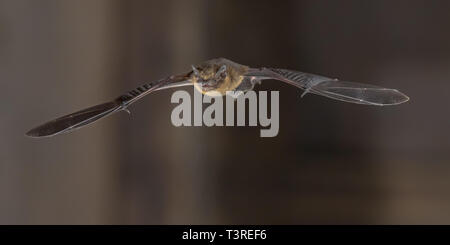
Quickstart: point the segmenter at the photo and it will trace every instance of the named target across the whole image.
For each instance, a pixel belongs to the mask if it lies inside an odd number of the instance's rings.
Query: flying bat
[[[109,102],[101,104],[58,118],[32,129],[25,134],[31,137],[48,137],[72,131],[119,111],[127,111],[128,106],[154,91],[183,86],[193,86],[202,93],[210,96],[225,95],[227,91],[247,91],[252,90],[254,86],[264,80],[272,79],[281,81],[304,90],[301,97],[308,93],[316,94],[340,101],[366,105],[380,106],[401,104],[409,100],[409,97],[395,89],[384,88],[372,85],[343,81],[322,76],[292,70],[273,68],[251,68],[223,58],[216,58],[193,66],[191,71],[177,75],[173,75],[163,79],[145,84],[134,89]]]

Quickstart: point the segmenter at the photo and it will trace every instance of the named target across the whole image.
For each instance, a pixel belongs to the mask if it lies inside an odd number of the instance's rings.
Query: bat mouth
[[[214,91],[218,88],[222,81],[217,81],[212,79],[210,80],[200,80],[195,82],[194,84],[197,89],[202,93],[204,93]]]
[[[200,86],[204,89],[202,90],[209,91],[213,90],[218,86],[215,86],[219,83],[215,82],[205,82],[207,83],[202,83]]]

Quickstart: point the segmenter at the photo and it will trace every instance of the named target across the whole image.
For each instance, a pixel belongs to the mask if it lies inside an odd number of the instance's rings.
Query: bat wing
[[[87,108],[79,111],[56,119],[32,129],[26,133],[27,136],[34,137],[48,137],[57,135],[63,133],[69,132],[87,125],[118,111],[124,110],[133,103],[154,91],[175,87],[190,85],[189,78],[189,74],[173,76],[171,77],[143,85],[123,95],[112,101]]]
[[[37,127],[32,129],[26,133],[27,136],[34,137],[47,137],[71,131],[96,121],[121,109],[120,103],[114,101],[97,105],[74,113],[55,119]]]
[[[260,80],[271,79],[282,81],[305,90],[302,96],[309,92],[315,94],[324,96],[333,99],[358,104],[384,106],[385,105],[395,105],[403,103],[409,100],[409,97],[395,89],[385,88],[372,85],[353,82],[342,81],[317,75],[284,69],[266,68],[259,69],[250,69],[246,76],[253,76]]]

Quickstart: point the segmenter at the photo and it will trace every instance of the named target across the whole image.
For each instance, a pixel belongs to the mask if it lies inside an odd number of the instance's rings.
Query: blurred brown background
[[[361,1],[222,1],[200,0],[196,1],[38,0],[0,0],[0,80],[2,86],[0,156],[0,224],[422,224],[450,224],[450,119],[449,108],[450,74],[450,1],[403,0]],[[213,57],[224,57],[246,65],[287,68],[399,89],[411,97],[411,102],[398,106],[380,108],[341,103],[311,94],[300,100],[301,91],[276,81],[268,81],[256,89],[280,91],[280,132],[276,138],[259,138],[259,127],[173,127],[170,120],[172,90],[157,92],[131,107],[132,115],[120,113],[78,131],[52,138],[38,140],[24,137],[27,130],[49,119],[111,99],[145,82],[188,70],[190,65]]]

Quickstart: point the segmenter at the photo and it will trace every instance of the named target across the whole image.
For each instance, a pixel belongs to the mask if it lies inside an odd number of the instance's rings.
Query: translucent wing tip
[[[334,81],[326,81],[315,86],[311,88],[311,92],[325,96],[334,99],[352,103],[381,106],[398,105],[407,102],[410,98],[401,92],[395,89],[385,88],[375,86],[371,85],[351,82],[341,81],[336,80]]]
[[[363,102],[373,105],[383,106],[398,105],[406,102],[410,99],[408,96],[401,92],[396,89],[391,89],[385,88],[375,89],[371,88],[364,98],[359,98],[360,101]]]
[[[404,103],[410,100],[410,98],[408,96],[401,92],[395,89],[392,89],[392,99],[387,101],[388,102],[382,105],[396,105]]]
[[[46,137],[45,136],[41,134],[37,128],[33,128],[35,129],[32,129],[24,134],[26,135],[26,136],[34,138],[42,137]]]
[[[95,106],[73,113],[56,119],[41,125],[30,130],[24,135],[35,138],[49,137],[68,132],[89,124],[114,112],[121,108],[117,102],[109,102]]]

